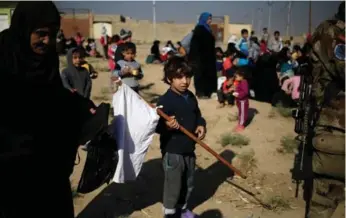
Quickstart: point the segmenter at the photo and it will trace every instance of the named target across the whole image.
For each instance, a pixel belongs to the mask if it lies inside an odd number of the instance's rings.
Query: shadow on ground
[[[220,210],[216,209],[212,209],[207,211],[206,211],[201,214],[200,214],[199,218],[223,218],[223,216]]]
[[[85,209],[76,218],[93,218],[97,217],[102,218],[114,218],[119,216],[130,215],[135,211],[139,211],[158,202],[162,202],[163,176],[161,161],[161,159],[152,159],[143,164],[142,170],[136,181],[128,184],[118,184],[112,183],[107,187],[87,205]],[[218,161],[206,169],[200,169],[196,170],[195,179],[195,188],[189,203],[191,210],[206,201],[215,194],[218,187],[228,178],[233,177],[233,172],[219,161]],[[200,215],[205,218],[218,217],[222,217],[221,211],[216,210],[209,210]],[[222,157],[231,162],[235,155],[232,151],[226,150],[220,154]]]
[[[149,83],[145,85],[140,85],[139,89],[140,91],[145,90],[149,90],[152,86],[156,85],[153,83]]]
[[[246,126],[250,125],[252,121],[256,115],[257,114],[259,114],[258,110],[254,108],[249,108],[248,111],[248,118],[245,124],[245,126]]]

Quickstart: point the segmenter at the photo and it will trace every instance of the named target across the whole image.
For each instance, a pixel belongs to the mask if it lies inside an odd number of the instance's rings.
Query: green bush
[[[248,137],[238,134],[224,133],[226,134],[221,135],[220,142],[222,146],[232,145],[233,146],[245,146],[249,144],[250,140]]]

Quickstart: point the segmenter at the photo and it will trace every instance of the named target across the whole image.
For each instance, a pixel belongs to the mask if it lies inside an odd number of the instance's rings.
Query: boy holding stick
[[[166,121],[161,117],[156,131],[160,134],[160,146],[163,157],[163,166],[165,178],[164,181],[163,202],[164,210],[164,218],[170,218],[174,217],[191,218],[196,217],[191,211],[187,209],[187,202],[193,189],[193,180],[195,169],[195,142],[186,135],[179,131],[180,125],[184,126],[188,131],[195,133],[198,138],[202,140],[205,136],[206,130],[206,123],[201,114],[196,97],[188,88],[190,84],[192,75],[191,69],[183,58],[174,56],[170,59],[164,68],[164,82],[170,85],[170,87],[165,94],[161,96],[158,102],[157,106],[163,106],[163,112],[167,114],[171,117],[171,121]]]

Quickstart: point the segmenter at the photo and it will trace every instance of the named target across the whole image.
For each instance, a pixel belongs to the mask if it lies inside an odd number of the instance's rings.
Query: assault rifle
[[[300,95],[298,104],[298,108],[292,111],[292,116],[295,120],[295,132],[299,135],[295,138],[300,142],[298,148],[298,152],[295,156],[293,169],[291,169],[292,176],[292,180],[296,183],[296,188],[295,197],[298,197],[299,187],[301,181],[305,181],[308,179],[312,179],[313,175],[312,168],[312,153],[313,151],[312,140],[314,129],[314,121],[316,110],[316,106],[315,101],[312,95],[312,90],[313,78],[311,72],[311,68],[309,63],[302,63],[298,69],[298,72],[301,77],[299,91],[300,91]]]

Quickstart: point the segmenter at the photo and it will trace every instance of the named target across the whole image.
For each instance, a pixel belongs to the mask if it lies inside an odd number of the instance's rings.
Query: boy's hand
[[[233,96],[238,97],[239,95],[239,93],[237,92],[233,92]]]
[[[131,72],[131,71],[130,67],[126,66],[124,67],[123,67],[121,71],[124,75],[132,73]]]
[[[169,121],[167,121],[165,122],[168,128],[171,129],[179,129],[180,125],[179,124],[175,118],[175,116],[171,116],[170,118],[172,119]]]
[[[205,138],[206,130],[205,132],[205,127],[203,126],[198,126],[195,131],[195,132],[198,136],[198,139],[203,140]]]

